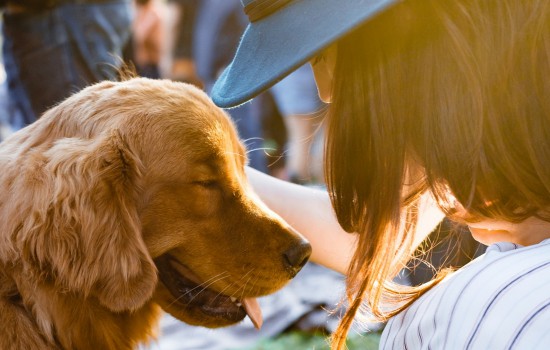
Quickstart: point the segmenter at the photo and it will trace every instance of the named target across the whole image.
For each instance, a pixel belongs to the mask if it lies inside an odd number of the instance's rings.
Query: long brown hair
[[[416,217],[415,209],[422,192],[431,192],[441,208],[450,216],[454,212],[449,193],[467,210],[472,220],[484,217],[519,222],[533,215],[550,221],[550,79],[550,3],[546,0],[409,0],[400,3],[339,41],[332,104],[329,114],[326,153],[326,176],[328,188],[339,222],[346,231],[359,233],[359,243],[349,270],[347,285],[349,307],[333,337],[333,349],[345,347],[345,337],[354,318],[364,304],[372,317],[383,321],[401,311],[439,281],[441,277],[421,287],[403,287],[389,282],[409,256]]]

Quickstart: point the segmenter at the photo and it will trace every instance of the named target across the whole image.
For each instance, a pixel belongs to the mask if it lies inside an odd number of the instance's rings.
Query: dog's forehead
[[[137,142],[144,153],[157,159],[172,160],[180,157],[191,158],[200,163],[207,159],[212,160],[217,159],[217,167],[229,172],[240,171],[246,163],[246,151],[240,140],[236,126],[230,117],[225,111],[214,105],[210,98],[201,90],[192,85],[164,80],[151,80],[139,78],[120,83],[99,84],[96,88],[106,95],[108,90],[113,94],[107,100],[116,100],[126,106],[123,110],[132,115],[125,119],[136,133]],[[169,161],[176,167],[177,162]]]
[[[210,111],[200,110],[193,114],[186,113],[182,119],[178,119],[165,127],[157,128],[153,133],[154,144],[161,145],[155,152],[159,158],[170,159],[169,163],[178,168],[183,167],[187,164],[193,164],[188,170],[195,169],[191,172],[200,177],[207,177],[225,174],[226,177],[232,177],[236,174],[243,173],[244,167],[247,161],[245,149],[239,138],[236,128],[223,111]],[[151,143],[145,148],[150,151]]]

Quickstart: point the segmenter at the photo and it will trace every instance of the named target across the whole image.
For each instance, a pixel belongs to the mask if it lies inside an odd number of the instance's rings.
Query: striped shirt
[[[380,349],[412,350],[421,349],[473,349],[494,350],[507,349],[550,350],[550,238],[538,244],[524,247],[511,243],[496,243],[487,248],[486,253],[455,272],[422,296],[408,308],[391,319],[386,326],[381,339]]]

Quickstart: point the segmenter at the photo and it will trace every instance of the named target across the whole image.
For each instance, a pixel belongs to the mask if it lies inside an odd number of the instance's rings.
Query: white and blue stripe
[[[498,243],[490,246],[484,254],[448,277],[421,297],[408,308],[390,320],[383,333],[379,349],[447,349],[489,349],[493,350],[508,349],[550,350],[550,238],[536,245],[523,247],[510,243]]]

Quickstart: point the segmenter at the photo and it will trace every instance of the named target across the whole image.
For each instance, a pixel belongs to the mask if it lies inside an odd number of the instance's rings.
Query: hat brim
[[[323,49],[345,34],[398,1],[399,0],[296,0],[274,13],[258,21],[249,24],[242,37],[234,58],[214,84],[211,94],[214,103],[223,108],[235,107],[253,98],[263,91],[269,88],[309,60]]]

